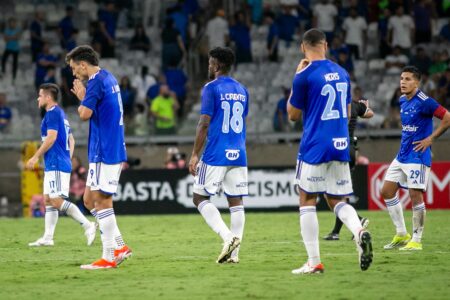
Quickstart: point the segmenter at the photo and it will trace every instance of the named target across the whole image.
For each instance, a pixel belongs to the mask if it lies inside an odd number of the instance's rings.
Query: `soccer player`
[[[351,102],[351,115],[350,120],[348,125],[350,141],[350,169],[351,173],[354,171],[356,159],[358,155],[358,150],[357,139],[354,135],[354,131],[356,126],[357,119],[358,117],[365,118],[369,118],[373,117],[374,113],[369,107],[369,100],[359,99]],[[329,234],[324,237],[325,240],[339,240],[340,231],[343,225],[342,221],[336,216],[335,220],[335,224],[333,230]],[[369,220],[358,215],[363,228],[368,228]]]
[[[443,107],[419,89],[419,85],[421,77],[420,71],[415,66],[405,66],[400,76],[400,87],[402,95],[399,99],[402,128],[402,132],[400,150],[386,172],[381,194],[385,201],[390,216],[396,228],[396,234],[390,243],[384,246],[385,250],[395,249],[404,250],[422,250],[421,238],[423,233],[426,210],[423,198],[423,193],[426,189],[429,177],[431,162],[431,144],[450,127],[450,113]],[[412,203],[413,219],[413,238],[406,230],[403,214],[403,209],[398,197],[399,186],[408,190]],[[442,120],[437,128],[433,132],[433,116]]]
[[[248,195],[247,163],[246,148],[246,126],[245,119],[248,113],[248,106],[249,96],[245,87],[232,78],[228,74],[234,62],[235,56],[231,49],[218,47],[209,51],[209,60],[208,77],[213,80],[205,85],[202,92],[201,115],[197,127],[194,145],[189,165],[189,171],[194,176],[193,201],[196,206],[210,228],[222,238],[224,246],[217,260],[218,263],[239,263],[238,255],[239,246],[242,239],[245,221],[244,207],[242,197]],[[229,229],[222,219],[219,210],[210,201],[210,196],[214,195],[222,187],[227,197],[231,216],[231,225]],[[207,139],[205,150],[199,162],[200,153]]]
[[[66,61],[70,66],[75,77],[74,84],[72,91],[81,102],[78,111],[80,118],[84,121],[90,120],[88,151],[89,168],[84,199],[85,205],[97,219],[99,226],[103,247],[102,258],[90,264],[81,266],[82,269],[97,269],[114,268],[132,254],[131,250],[124,242],[117,224],[112,201],[112,195],[116,193],[122,166],[122,162],[126,161],[127,157],[124,136],[122,100],[119,86],[115,77],[108,71],[100,68],[98,54],[89,46],[78,46],[66,55]],[[86,89],[81,81],[87,81]]]
[[[89,222],[85,216],[81,213],[77,206],[68,201],[70,181],[71,165],[71,159],[74,149],[74,139],[70,130],[70,126],[65,116],[64,112],[58,105],[57,101],[59,93],[59,89],[57,85],[50,83],[39,85],[38,100],[38,104],[39,108],[44,108],[46,112],[41,124],[41,136],[43,143],[33,156],[27,161],[26,166],[27,169],[33,170],[40,157],[44,155],[44,161],[45,167],[43,188],[46,207],[45,220],[45,231],[43,236],[36,241],[28,244],[31,246],[54,246],[53,238],[60,211],[67,214],[80,224],[85,231],[85,235],[89,246],[93,243],[96,233],[96,228],[95,223]]]
[[[288,115],[291,121],[300,120],[303,111],[304,130],[299,149],[296,172],[296,182],[300,190],[300,220],[301,234],[308,256],[307,262],[299,268],[292,271],[293,274],[303,274],[324,273],[324,267],[320,260],[318,231],[319,227],[316,211],[316,198],[319,193],[324,193],[330,207],[354,235],[358,250],[360,267],[363,271],[368,269],[372,261],[372,246],[370,233],[363,229],[354,208],[345,201],[345,197],[353,192],[350,174],[349,161],[349,148],[348,117],[350,113],[351,99],[350,79],[348,73],[338,65],[326,59],[327,46],[325,34],[321,31],[313,28],[304,33],[301,49],[305,56],[300,63],[293,81],[292,91],[288,104]]]

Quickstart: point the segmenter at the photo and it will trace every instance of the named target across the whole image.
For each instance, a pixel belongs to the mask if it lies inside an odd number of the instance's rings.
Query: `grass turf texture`
[[[291,269],[298,267],[306,261],[306,254],[299,237],[299,222],[297,213],[247,213],[245,233],[240,255],[241,263],[236,265],[219,265],[214,262],[222,247],[219,238],[206,225],[200,215],[119,216],[118,220],[123,236],[134,252],[134,256],[116,269],[89,271],[79,269],[80,264],[90,263],[101,256],[101,245],[99,235],[92,247],[87,247],[82,228],[69,218],[60,218],[56,230],[54,247],[31,248],[26,245],[43,234],[44,219],[0,219],[0,232],[2,239],[0,250],[0,299],[228,299],[316,299],[447,299],[450,292],[450,242],[449,211],[428,211],[423,244],[425,250],[418,252],[383,251],[382,246],[391,240],[395,231],[387,212],[361,212],[370,219],[369,228],[373,236],[374,262],[367,272],[360,271],[355,246],[347,229],[343,228],[340,241],[320,241],[322,262],[325,266],[325,274],[308,276],[296,276],[291,274]],[[334,223],[334,215],[330,212],[319,212],[320,238],[330,231]],[[407,229],[411,228],[411,213],[406,211]],[[229,213],[223,213],[224,218],[229,222]]]

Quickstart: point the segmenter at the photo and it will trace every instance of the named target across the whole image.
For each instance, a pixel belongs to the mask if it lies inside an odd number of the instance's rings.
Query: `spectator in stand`
[[[379,44],[379,51],[380,57],[385,58],[389,53],[390,55],[391,49],[389,39],[389,31],[388,27],[389,19],[391,15],[391,11],[387,8],[386,8],[384,9],[383,9],[378,21]]]
[[[395,92],[390,102],[389,113],[387,117],[385,119],[381,127],[385,129],[396,129],[401,128],[400,106],[399,99],[402,94],[400,88],[401,87],[398,87]]]
[[[283,87],[283,97],[278,101],[273,120],[273,125],[274,131],[279,132],[289,132],[291,127],[288,119],[287,110],[287,102],[289,98],[291,92],[292,91],[288,88]]]
[[[228,23],[225,19],[225,12],[222,8],[216,11],[216,16],[207,22],[205,35],[207,36],[208,40],[208,46],[210,50],[216,47],[225,47],[229,40],[229,30]]]
[[[425,72],[422,73],[421,85],[421,89],[425,94],[434,99],[438,99],[437,92],[437,87],[436,83],[426,70]]]
[[[339,51],[337,63],[346,70],[349,74],[352,80],[354,80],[354,66],[353,61],[350,55],[345,51],[341,51],[340,53]]]
[[[77,37],[79,32],[78,29],[74,28],[68,40],[66,41],[65,46],[66,46],[65,50],[68,52],[69,52],[75,48],[76,46],[77,48]]]
[[[363,55],[365,51],[365,47],[367,40],[366,32],[367,30],[367,24],[364,18],[358,15],[356,8],[350,8],[350,16],[345,19],[342,27],[345,33],[345,42],[350,50],[350,56],[354,56],[355,59],[359,59]]]
[[[98,18],[100,33],[102,34],[101,45],[101,58],[111,58],[115,57],[115,42],[117,23],[117,14],[114,1],[108,0],[106,3],[104,8],[99,9],[98,14]]]
[[[4,31],[4,39],[6,43],[4,52],[2,58],[2,73],[5,74],[6,64],[9,56],[12,55],[13,57],[13,66],[12,70],[13,80],[15,80],[17,72],[18,64],[18,57],[20,50],[20,46],[19,42],[21,35],[21,30],[17,26],[17,20],[13,17],[8,19],[7,26]]]
[[[275,21],[275,17],[273,13],[269,12],[265,14],[265,21],[264,21],[269,27],[267,39],[267,43],[268,57],[269,61],[273,62],[277,62],[278,60],[278,51],[279,35],[279,31],[277,23]]]
[[[133,113],[133,109],[135,101],[135,89],[131,86],[129,77],[127,76],[123,76],[120,80],[120,91],[122,100],[124,117],[128,119],[129,118],[131,117]]]
[[[166,83],[171,91],[172,91],[176,94],[176,98],[178,102],[179,106],[178,113],[178,117],[182,118],[187,91],[188,78],[187,77],[183,70],[179,68],[172,62],[169,66],[164,73],[165,79],[166,79]]]
[[[103,34],[101,30],[100,22],[98,21],[91,21],[89,25],[89,33],[91,37],[91,44],[94,50],[98,53],[102,53],[102,46],[104,38]]]
[[[7,106],[7,102],[6,95],[5,93],[0,93],[0,132],[5,132],[8,128],[11,121],[12,117],[11,109]]]
[[[75,94],[71,92],[75,78],[73,75],[72,68],[71,70],[70,65],[66,64],[62,69],[61,67],[61,95],[62,103],[63,107],[74,106],[79,105],[79,101]]]
[[[199,4],[197,0],[184,0],[182,4],[182,7],[185,14],[189,16],[195,16],[198,12],[200,8]]]
[[[134,127],[134,135],[139,136],[148,136],[149,132],[148,120],[148,116],[145,111],[145,107],[143,103],[139,103],[137,104],[136,105],[136,113],[134,117],[133,123]]]
[[[137,74],[133,77],[131,85],[136,91],[136,102],[141,103],[145,103],[146,101],[146,95],[148,88],[156,83],[155,77],[150,74],[147,65],[142,65],[140,74]]]
[[[442,73],[447,69],[449,62],[449,58],[447,50],[444,50],[440,53],[436,51],[433,53],[432,62],[430,67],[429,70],[430,75],[438,74]]]
[[[188,42],[188,36],[189,18],[187,14],[183,11],[183,7],[182,4],[183,0],[178,0],[177,4],[174,6],[167,9],[166,14],[169,17],[173,19],[175,27],[179,32],[183,41],[183,42],[186,46]]]
[[[396,10],[396,14],[390,17],[388,24],[389,34],[392,48],[397,46],[401,48],[401,51],[407,55],[409,55],[413,42],[415,27],[414,22],[411,16],[404,14],[404,10],[402,6],[399,6]]]
[[[186,53],[185,45],[179,31],[175,28],[173,19],[167,18],[165,22],[165,26],[161,34],[162,44],[163,42],[162,49],[162,66],[163,70],[167,68],[170,61],[174,61],[178,65],[182,60]]]
[[[56,68],[53,66],[48,66],[46,69],[46,73],[43,79],[42,84],[47,83],[51,83],[56,84]]]
[[[411,58],[410,63],[410,64],[414,65],[419,69],[422,74],[427,73],[431,65],[431,60],[426,53],[424,48],[423,47],[419,47],[417,48],[416,49],[416,55]]]
[[[313,9],[313,26],[321,30],[325,33],[328,44],[333,40],[335,30],[336,18],[338,14],[337,8],[334,4],[327,0],[321,0],[320,3],[316,4]]]
[[[36,90],[43,82],[52,82],[49,79],[53,73],[54,78],[54,71],[57,65],[58,57],[50,53],[49,43],[45,42],[43,43],[42,52],[37,56],[36,63],[35,84]]]
[[[67,50],[67,45],[68,41],[72,38],[72,34],[75,29],[73,22],[74,10],[75,9],[71,6],[67,6],[66,9],[66,16],[62,19],[61,20],[58,25],[58,33],[60,38],[60,42],[62,49]]]
[[[432,35],[432,26],[433,8],[434,4],[432,1],[418,0],[414,6],[413,12],[413,16],[415,24],[415,44],[426,43],[430,43]]]
[[[251,22],[254,24],[261,24],[262,19],[263,15],[263,0],[247,0],[247,5],[249,13],[251,16]]]
[[[42,36],[42,28],[44,20],[44,16],[43,12],[39,11],[36,11],[34,20],[31,22],[30,27],[31,47],[32,61],[35,62],[37,58],[38,54],[42,52],[43,45],[44,43],[44,39]]]
[[[310,28],[311,26],[311,18],[312,20],[310,4],[311,6],[310,0],[299,0],[298,3],[298,17],[300,25],[300,31],[303,32]]]
[[[155,126],[155,133],[158,135],[176,134],[176,113],[179,108],[175,93],[169,90],[169,88],[166,84],[162,84],[160,88],[160,92],[158,96],[153,100],[150,107],[150,111],[152,115],[156,119]]]
[[[439,36],[441,41],[448,43],[450,43],[450,18],[448,22],[448,23],[443,26],[440,31]]]
[[[130,42],[130,50],[138,50],[142,51],[146,53],[150,50],[151,46],[150,40],[146,34],[143,24],[139,24],[137,25],[136,25],[134,34]]]
[[[72,162],[72,169],[70,177],[70,181],[69,196],[72,201],[76,204],[82,213],[86,213],[87,209],[84,207],[83,198],[85,190],[87,174],[86,168],[82,166],[81,159],[77,156],[73,156],[71,160]]]
[[[292,14],[292,13],[291,9],[287,6],[283,6],[281,14],[277,18],[276,22],[278,26],[279,34],[279,39],[285,41],[288,48],[289,46],[290,48],[290,44],[293,40],[293,37],[297,30],[299,26],[298,18]]]
[[[402,50],[399,46],[395,46],[392,53],[386,57],[386,73],[389,74],[394,75],[398,75],[400,74],[402,69],[407,65],[408,61],[409,61],[407,56],[403,54],[402,55]]]
[[[337,62],[339,57],[339,53],[344,52],[348,54],[350,54],[350,51],[348,47],[344,42],[343,44],[341,37],[337,36],[335,36],[332,41],[331,46],[329,49],[330,53],[330,57],[333,61]]]
[[[234,42],[236,57],[236,64],[248,62],[252,62],[251,44],[250,31],[251,27],[251,23],[249,18],[245,16],[244,12],[240,11],[235,14],[234,20],[234,24],[229,28],[230,35],[230,39]]]
[[[450,109],[450,68],[448,68],[441,76],[438,83],[438,100],[442,105],[448,109],[449,107]]]

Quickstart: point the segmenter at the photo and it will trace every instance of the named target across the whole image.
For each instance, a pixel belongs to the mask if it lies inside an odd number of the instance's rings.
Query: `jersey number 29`
[[[328,84],[324,85],[321,91],[321,96],[328,96],[327,102],[324,110],[320,119],[325,121],[327,120],[338,119],[340,118],[340,114],[339,110],[333,109],[336,98],[337,91],[340,93],[340,100],[342,108],[342,117],[345,118],[347,117],[347,107],[346,103],[347,95],[347,91],[348,83],[336,83],[336,90],[332,85]]]
[[[222,101],[221,103],[221,107],[224,111],[223,117],[222,130],[223,133],[229,133],[229,127],[236,133],[241,133],[243,129],[243,115],[244,109],[243,105],[239,102],[234,102],[231,110],[230,102]],[[230,119],[230,116],[231,111],[232,109],[232,115]]]

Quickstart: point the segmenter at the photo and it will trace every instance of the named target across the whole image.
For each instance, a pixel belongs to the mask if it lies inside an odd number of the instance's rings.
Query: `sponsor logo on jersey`
[[[237,184],[236,185],[237,188],[246,187],[248,186],[248,182],[239,182],[241,183]]]
[[[111,180],[113,181],[109,181],[108,184],[117,186],[118,185],[118,181],[116,180]]]
[[[402,125],[402,131],[409,132],[416,132],[418,128],[418,126],[410,125]]]
[[[338,73],[327,73],[329,74],[325,74],[324,77],[327,82],[332,81],[339,80],[340,78]]]
[[[333,138],[333,142],[334,146],[337,150],[342,150],[347,149],[348,145],[348,142],[346,137],[344,138]]]
[[[324,182],[325,180],[325,178],[321,176],[310,176],[312,177],[307,177],[307,181],[314,182]]]
[[[227,159],[233,161],[238,159],[239,158],[239,154],[240,150],[228,149],[226,149],[226,154],[225,154]]]
[[[348,182],[350,181],[344,179],[336,181],[336,184],[340,186],[346,185],[350,183]]]

